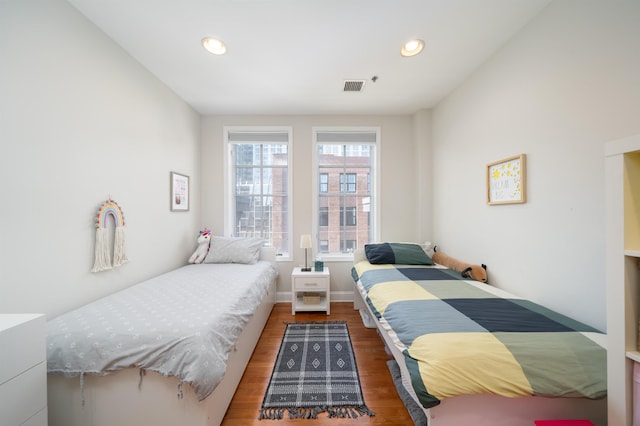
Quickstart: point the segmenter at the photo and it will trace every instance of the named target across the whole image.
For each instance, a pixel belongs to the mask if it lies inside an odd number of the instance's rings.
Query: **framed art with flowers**
[[[526,158],[525,154],[520,154],[491,163],[487,165],[487,204],[492,205],[522,203],[526,203],[526,166],[525,162]]]

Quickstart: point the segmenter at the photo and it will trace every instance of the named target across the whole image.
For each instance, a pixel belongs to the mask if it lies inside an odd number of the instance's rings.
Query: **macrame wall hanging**
[[[96,218],[96,225],[95,256],[94,265],[91,272],[99,272],[117,267],[128,261],[125,251],[124,218],[122,211],[118,204],[110,198],[100,206]],[[113,218],[115,223],[115,230],[113,240],[113,249],[109,246],[110,240],[107,225],[109,216]],[[113,252],[113,263],[111,260],[111,252]]]

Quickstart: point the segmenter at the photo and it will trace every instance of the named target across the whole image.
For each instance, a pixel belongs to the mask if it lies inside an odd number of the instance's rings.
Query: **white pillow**
[[[260,254],[260,250],[264,242],[262,239],[254,238],[243,238],[221,237],[213,236],[210,243],[209,251],[203,263],[232,263],[253,264],[258,261]]]

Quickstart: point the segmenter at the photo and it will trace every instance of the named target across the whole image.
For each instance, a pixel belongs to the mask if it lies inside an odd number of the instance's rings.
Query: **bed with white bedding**
[[[386,345],[400,366],[404,386],[417,404],[423,407],[430,426],[455,425],[461,424],[519,426],[531,425],[535,419],[589,419],[597,425],[606,425],[606,335],[584,325],[486,284],[465,280],[457,273],[436,264],[404,264],[395,260],[370,263],[363,251],[357,251],[353,271],[355,286],[356,307],[378,328]]]
[[[49,384],[49,425],[56,426],[141,425],[217,425],[222,419],[275,301],[275,285],[277,274],[273,255],[268,261],[262,259],[254,264],[225,263],[188,265],[138,284],[50,320],[47,329],[47,357]]]

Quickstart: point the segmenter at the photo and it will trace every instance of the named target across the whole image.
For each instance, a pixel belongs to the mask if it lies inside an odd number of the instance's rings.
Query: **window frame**
[[[231,236],[235,234],[236,230],[234,222],[235,214],[235,197],[236,193],[235,186],[235,176],[236,170],[233,153],[233,147],[240,144],[287,145],[287,214],[288,218],[286,227],[287,237],[287,254],[278,254],[275,261],[289,261],[293,259],[294,242],[293,241],[293,177],[293,130],[291,126],[223,126],[223,136],[225,157],[224,166],[224,201],[225,205],[224,214],[224,232],[226,236]],[[262,133],[287,133],[287,142],[277,141],[260,141],[256,140],[238,141],[230,141],[229,135],[233,133],[243,133],[259,135]]]
[[[369,212],[370,233],[371,242],[378,240],[380,235],[379,228],[381,197],[379,193],[380,171],[381,131],[380,127],[317,127],[312,127],[313,161],[313,167],[312,186],[313,190],[312,199],[313,223],[312,231],[314,236],[314,243],[315,255],[324,261],[339,262],[352,262],[354,258],[353,253],[321,253],[319,245],[319,195],[321,194],[319,184],[319,172],[318,145],[331,144],[330,142],[318,142],[318,134],[326,132],[351,133],[375,133],[375,142],[337,142],[334,144],[347,145],[370,145],[373,153],[373,158],[368,178],[369,192],[374,201],[373,210]],[[341,192],[341,194],[349,194],[350,192]],[[346,240],[340,244],[346,244]]]

